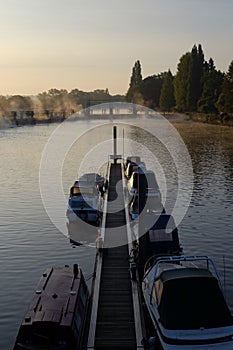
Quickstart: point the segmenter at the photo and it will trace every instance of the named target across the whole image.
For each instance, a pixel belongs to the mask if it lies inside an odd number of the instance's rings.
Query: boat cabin
[[[161,196],[158,184],[155,175],[153,171],[149,170],[144,171],[143,169],[138,169],[137,171],[133,172],[128,182],[128,190],[131,197],[135,194],[133,193],[139,193],[139,197],[143,195],[148,197],[149,196],[158,196],[161,201]]]
[[[53,267],[49,268],[43,273],[33,297],[32,301],[20,327],[13,350],[42,350],[46,349],[55,350],[73,350],[81,349],[83,340],[84,330],[88,307],[89,299],[89,293],[82,272],[75,264],[73,269],[67,266],[63,267]]]
[[[141,171],[146,171],[146,166],[144,162],[137,163],[131,162],[127,165],[125,172],[125,175],[127,179],[131,179],[130,178],[133,172],[137,171],[139,169],[143,170]]]
[[[105,181],[104,177],[103,177],[97,173],[85,173],[79,178],[80,179],[75,181],[74,185],[71,187],[70,192],[70,197],[75,196],[82,194],[96,195],[97,192],[100,192],[102,196],[103,196],[107,188],[107,181]]]
[[[146,252],[145,261],[155,254],[155,256],[168,255],[176,255],[180,254],[182,250],[180,246],[177,227],[176,226],[173,217],[168,214],[165,213],[161,214],[148,214],[142,217],[141,228],[145,234],[143,238],[144,250]]]
[[[85,182],[96,186],[101,193],[102,196],[107,188],[107,184],[105,181],[104,177],[100,175],[97,173],[86,173],[80,177],[79,181],[83,183],[85,183]]]

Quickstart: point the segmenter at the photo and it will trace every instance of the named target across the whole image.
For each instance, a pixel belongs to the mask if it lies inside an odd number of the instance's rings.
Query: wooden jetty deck
[[[125,206],[124,192],[122,182],[122,164],[113,163],[110,168],[108,195],[106,203],[105,214],[103,220],[102,230],[104,249],[97,252],[96,269],[96,273],[93,296],[92,308],[88,340],[87,349],[131,350],[144,348],[141,343],[142,337],[141,315],[137,282],[131,280],[129,257],[129,253],[131,249],[131,244],[129,240],[130,230],[127,217],[128,213]]]

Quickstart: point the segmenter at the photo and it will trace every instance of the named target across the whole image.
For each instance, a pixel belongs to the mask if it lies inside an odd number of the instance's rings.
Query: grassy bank
[[[194,113],[187,113],[185,114],[191,121],[195,122],[199,122],[212,124],[219,125],[233,126],[233,115],[227,114],[212,114]]]

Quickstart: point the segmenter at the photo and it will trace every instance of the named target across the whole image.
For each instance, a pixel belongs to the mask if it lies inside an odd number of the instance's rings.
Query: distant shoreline
[[[205,124],[210,124],[222,126],[228,126],[233,127],[233,116],[225,115],[202,114],[200,113],[184,113],[174,112],[164,113],[157,111],[162,115],[171,123],[184,123],[197,122]],[[43,124],[44,125],[49,124],[60,123],[65,120],[69,120],[69,118],[65,119],[61,117],[58,117],[50,120],[48,119],[37,119],[31,120],[24,119],[23,121],[19,121],[17,124],[13,121],[5,119],[0,119],[0,130],[20,127],[25,126],[34,126]],[[70,121],[87,120],[105,120],[124,119],[128,119],[134,116],[130,114],[123,115],[111,114],[107,114],[105,115],[100,115],[78,116],[73,120],[71,119]],[[140,113],[133,118],[141,118]],[[149,117],[153,118],[153,114]]]

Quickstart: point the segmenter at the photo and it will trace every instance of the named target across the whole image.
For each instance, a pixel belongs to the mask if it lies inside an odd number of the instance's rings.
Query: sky
[[[191,50],[194,44],[202,44],[205,59],[213,58],[217,68],[226,72],[233,57],[233,0],[88,0],[0,0],[0,95],[11,95],[15,94],[32,95],[54,88],[71,90],[75,88],[86,91],[108,88],[111,94],[125,94],[128,88],[133,65],[137,59],[141,61],[143,77],[163,72],[169,69],[175,74],[180,57],[186,52]]]

